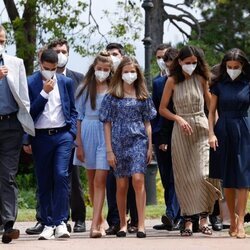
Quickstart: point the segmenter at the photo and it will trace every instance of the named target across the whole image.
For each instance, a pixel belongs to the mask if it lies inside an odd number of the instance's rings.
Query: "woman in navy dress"
[[[154,118],[156,113],[153,103],[149,96],[142,73],[135,59],[128,57],[124,57],[117,69],[112,79],[109,94],[104,97],[100,111],[100,120],[105,123],[104,126],[107,151],[107,157],[109,165],[113,167],[117,185],[117,202],[120,219],[120,230],[117,234],[117,237],[125,237],[127,229],[126,212],[126,200],[129,182],[129,177],[132,176],[132,182],[135,192],[138,215],[138,228],[137,237],[141,238],[146,237],[144,221],[146,197],[144,180],[144,176],[146,172],[147,165],[151,160],[152,153],[151,130],[150,120]]]
[[[248,191],[250,184],[250,119],[248,116],[248,111],[250,103],[250,65],[244,53],[238,49],[230,49],[225,55],[219,67],[219,71],[211,86],[212,98],[210,103],[209,118],[209,139],[210,147],[215,150],[211,154],[211,159],[213,163],[213,173],[222,179],[226,199],[230,214],[231,223],[229,233],[230,237],[244,238],[246,237],[244,229],[244,217],[247,203]],[[219,117],[216,123],[216,110],[218,110]]]

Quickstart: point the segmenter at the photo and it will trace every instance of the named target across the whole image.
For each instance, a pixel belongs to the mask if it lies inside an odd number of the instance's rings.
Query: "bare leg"
[[[132,176],[132,183],[135,191],[136,203],[138,214],[138,231],[146,232],[145,231],[145,214],[146,200],[145,183],[145,179],[144,174],[137,173]]]
[[[91,228],[93,229],[97,229],[99,230],[101,225],[100,224],[104,221],[102,217],[102,210],[105,196],[106,180],[107,175],[108,171],[104,170],[96,170],[94,180],[94,191],[93,210],[93,218]]]
[[[232,236],[236,236],[237,226],[236,208],[235,208],[236,190],[232,188],[225,188],[224,191],[226,200],[230,215],[230,229],[229,234]]]
[[[238,189],[237,209],[239,218],[238,217],[237,226],[237,237],[243,236],[241,237],[244,238],[245,238],[244,222],[244,218],[247,204],[248,194],[248,189]]]
[[[94,194],[94,183],[95,171],[97,170],[87,170],[87,174],[88,182],[89,191],[90,201],[93,206]]]
[[[117,189],[116,196],[118,209],[119,213],[120,221],[120,231],[127,231],[126,211],[127,205],[127,197],[128,187],[129,185],[128,178],[117,178],[116,181],[117,185]]]

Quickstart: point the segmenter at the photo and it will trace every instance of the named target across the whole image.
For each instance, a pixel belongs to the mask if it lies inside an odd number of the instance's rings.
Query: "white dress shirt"
[[[66,125],[65,118],[63,113],[61,101],[57,82],[56,76],[54,76],[53,79],[55,82],[54,88],[51,92],[47,93],[43,90],[39,93],[45,98],[49,100],[48,101],[45,106],[44,110],[38,119],[35,123],[35,128],[37,129],[41,129],[54,128],[63,127]],[[45,82],[44,80],[43,83]]]

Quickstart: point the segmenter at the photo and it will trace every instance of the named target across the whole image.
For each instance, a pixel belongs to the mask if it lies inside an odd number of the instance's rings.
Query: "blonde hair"
[[[124,66],[128,65],[132,65],[136,68],[137,78],[134,83],[134,87],[136,92],[136,98],[140,100],[144,100],[148,98],[149,94],[145,83],[145,79],[138,63],[136,59],[132,57],[127,57],[127,56],[123,58],[114,74],[110,84],[110,88],[109,93],[113,96],[117,97],[118,98],[124,98],[124,93],[122,75],[122,71]]]

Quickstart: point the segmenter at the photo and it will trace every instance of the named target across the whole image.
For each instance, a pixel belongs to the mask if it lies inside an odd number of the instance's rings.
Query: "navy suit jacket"
[[[62,105],[62,109],[65,119],[66,124],[68,127],[70,132],[75,139],[76,136],[76,128],[77,112],[75,107],[74,94],[74,84],[73,80],[60,74],[56,74],[57,82]],[[43,88],[43,82],[41,73],[38,71],[28,77],[28,84],[30,101],[31,105],[30,109],[30,113],[35,123],[39,117],[42,113],[48,100],[43,97],[40,93]]]
[[[84,79],[84,75],[78,72],[70,70],[71,69],[66,68],[66,76],[72,79],[74,83],[74,92],[75,94],[76,90],[83,80]]]
[[[168,77],[165,75],[166,76],[161,76],[159,75],[153,79],[153,92],[152,99],[154,103],[155,107],[157,111],[157,115],[155,119],[153,119],[151,123],[152,127],[152,135],[153,143],[156,144],[160,145],[162,144],[166,144],[170,145],[171,141],[172,132],[173,126],[173,121],[168,120],[161,116],[160,116],[159,112],[159,108],[164,88]],[[171,99],[168,106],[169,110],[174,113],[172,98]]]

